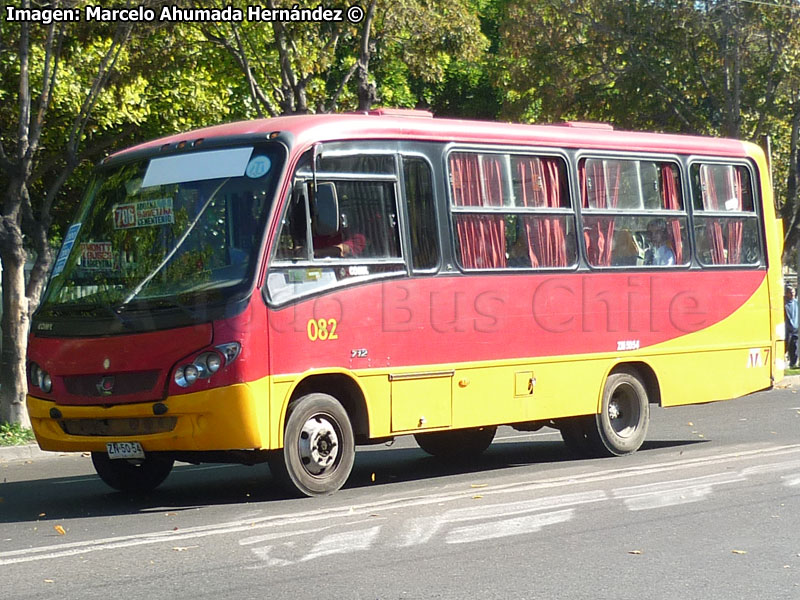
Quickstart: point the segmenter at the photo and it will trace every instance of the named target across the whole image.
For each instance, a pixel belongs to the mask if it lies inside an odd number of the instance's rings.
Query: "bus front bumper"
[[[107,442],[140,442],[145,452],[168,451],[203,451],[269,448],[269,386],[266,380],[212,389],[201,392],[169,397],[162,401],[105,406],[85,406],[63,405],[28,395],[27,402],[30,419],[39,445],[43,450],[62,452],[105,452]],[[164,408],[154,408],[158,403],[166,408],[166,412],[159,414]]]

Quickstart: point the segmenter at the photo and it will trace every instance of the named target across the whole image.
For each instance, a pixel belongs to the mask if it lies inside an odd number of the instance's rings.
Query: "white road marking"
[[[800,486],[800,474],[795,474],[788,476],[783,476],[784,484],[785,486],[790,487]]]
[[[324,527],[309,529],[305,529],[282,532],[244,538],[237,543],[242,546],[258,544],[261,544],[265,542],[310,534],[319,533],[338,526],[333,524]]]
[[[510,516],[511,515],[596,502],[602,501],[608,498],[607,494],[601,490],[592,491],[558,496],[553,496],[517,502],[486,505],[451,510],[444,513],[444,519],[449,522],[458,522],[479,519],[485,519]]]
[[[424,544],[431,540],[441,529],[446,521],[440,516],[435,516],[431,517],[421,517],[408,520],[404,526],[405,530],[402,534],[401,540],[396,545],[401,548]]]
[[[741,474],[745,476],[774,473],[783,471],[800,469],[800,460],[793,461],[787,461],[776,463],[769,463],[747,467],[741,471]]]
[[[708,476],[649,484],[616,489],[612,492],[615,498],[621,498],[631,511],[647,510],[696,502],[706,499],[713,491],[713,486],[745,481],[745,477],[737,473],[723,473]]]
[[[408,520],[405,525],[405,530],[400,541],[396,545],[400,547],[408,547],[426,543],[447,524],[483,519],[493,519],[532,512],[602,501],[608,498],[607,494],[601,490],[597,490],[588,492],[554,496],[525,501],[484,505],[450,510],[441,515],[430,517],[421,517]]]
[[[370,548],[380,532],[381,526],[376,526],[369,529],[350,531],[329,535],[317,542],[309,553],[302,558],[299,562],[303,562],[326,556],[348,553],[353,551],[366,550]]]
[[[460,490],[453,492],[405,497],[375,501],[357,505],[314,510],[192,527],[177,531],[162,531],[57,544],[0,552],[0,566],[40,560],[49,560],[94,552],[145,545],[160,544],[247,531],[251,532],[255,529],[288,526],[348,517],[373,513],[379,510],[395,510],[413,507],[447,503],[471,498],[475,494],[474,490]],[[751,458],[784,456],[800,453],[800,444],[772,446],[745,451],[734,452],[717,456],[678,460],[649,465],[624,468],[614,468],[582,474],[561,476],[546,479],[492,486],[481,490],[481,495],[485,496],[590,484],[669,472],[679,470],[725,464]]]
[[[557,511],[537,514],[457,528],[449,532],[445,543],[452,544],[468,543],[537,532],[546,526],[570,521],[574,514],[574,508]]]
[[[260,565],[260,567],[266,566],[270,567],[287,566],[293,563],[289,560],[271,556],[270,553],[274,546],[266,546],[259,548],[253,548],[252,551],[259,559],[265,563],[264,565]],[[288,546],[294,546],[294,543],[289,543]]]
[[[310,529],[295,530],[270,534],[249,537],[241,539],[238,543],[243,546],[248,545],[260,544],[266,541],[270,541],[309,534],[320,533],[335,527],[344,527],[351,526],[368,522],[374,522],[377,517],[372,517],[368,519],[363,519],[342,524],[333,524],[322,527]]]

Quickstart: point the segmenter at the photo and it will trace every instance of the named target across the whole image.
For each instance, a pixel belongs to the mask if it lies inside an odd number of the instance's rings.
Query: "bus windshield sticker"
[[[249,178],[256,179],[260,178],[267,174],[271,167],[271,160],[266,156],[260,155],[252,158],[248,164],[245,173]]]
[[[109,270],[113,269],[113,251],[111,242],[100,242],[90,241],[81,243],[81,266],[86,269],[101,270]]]
[[[155,158],[150,161],[142,182],[142,188],[181,183],[231,177],[239,177],[244,175],[253,151],[253,147],[245,147]]]
[[[173,202],[172,198],[159,198],[156,199],[123,204],[113,206],[114,230],[163,225],[174,223]]]
[[[82,223],[76,223],[71,225],[64,238],[61,249],[54,265],[52,276],[54,277],[62,272],[66,264],[69,255],[80,230]]]

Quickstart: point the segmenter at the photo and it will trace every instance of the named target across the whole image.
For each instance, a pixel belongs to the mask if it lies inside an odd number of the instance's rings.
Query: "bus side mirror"
[[[317,183],[316,193],[313,196],[313,206],[312,210],[313,218],[312,224],[314,233],[321,236],[330,236],[339,232],[340,225],[339,206],[336,188],[334,183],[331,182]]]

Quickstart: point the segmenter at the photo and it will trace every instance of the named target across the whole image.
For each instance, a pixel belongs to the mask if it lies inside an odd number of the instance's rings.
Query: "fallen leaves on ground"
[[[54,529],[58,534],[59,535],[66,535],[66,532],[64,528],[60,525],[56,525],[55,524]]]
[[[732,550],[732,553],[735,554],[739,555],[743,555],[747,554],[747,551],[741,550]]]

